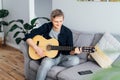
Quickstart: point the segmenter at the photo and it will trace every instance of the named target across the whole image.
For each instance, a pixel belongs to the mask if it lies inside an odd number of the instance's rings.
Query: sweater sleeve
[[[38,28],[33,29],[30,33],[25,34],[25,36],[23,40],[25,41],[29,38],[32,38],[37,35],[41,35],[44,34],[45,30],[47,30],[46,27],[47,29],[47,24],[44,24]]]

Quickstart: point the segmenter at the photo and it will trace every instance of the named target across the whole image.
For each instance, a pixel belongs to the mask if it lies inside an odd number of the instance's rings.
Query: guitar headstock
[[[82,52],[94,53],[96,51],[95,47],[91,46],[89,47],[82,47]]]

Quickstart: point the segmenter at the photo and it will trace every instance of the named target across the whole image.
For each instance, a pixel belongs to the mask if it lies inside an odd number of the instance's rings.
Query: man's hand
[[[42,57],[46,56],[45,55],[43,49],[42,49],[38,47],[33,48],[35,49],[36,53]]]
[[[76,46],[74,53],[79,54],[82,52],[82,49],[77,47]]]
[[[70,54],[72,55],[76,54],[80,54],[82,51],[82,49],[77,47],[73,50],[75,51],[71,51]]]
[[[28,45],[32,47],[39,56],[40,54],[40,57],[44,57],[45,56],[44,51],[44,50],[37,46],[31,38],[30,38],[28,39],[27,39],[26,43],[27,41]]]

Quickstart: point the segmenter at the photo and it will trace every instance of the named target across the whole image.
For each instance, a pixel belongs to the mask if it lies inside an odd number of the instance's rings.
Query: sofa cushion
[[[95,53],[91,53],[92,56],[102,68],[106,68],[110,66],[111,66],[111,65],[116,59],[120,54],[120,42],[115,39],[117,38],[115,38],[109,33],[105,33],[99,42],[97,43],[96,48],[97,51]]]
[[[65,67],[59,66],[55,66],[51,68],[47,75],[47,77],[54,79],[57,79],[56,75],[61,71],[65,69]],[[40,62],[39,61],[35,61],[33,60],[31,61],[30,62],[30,67],[31,71],[33,71],[31,74],[34,72],[37,73],[37,70],[39,66]]]
[[[91,46],[95,46],[99,41],[102,37],[103,35],[103,33],[95,33],[93,41],[91,44]]]
[[[58,77],[58,80],[90,80],[90,76],[91,76],[97,71],[101,69],[99,66],[92,62],[88,61],[88,62],[82,64],[72,67],[60,72],[57,77]],[[94,73],[93,74],[81,75],[77,73],[81,71],[86,71],[84,70],[90,70]]]
[[[37,72],[37,70],[39,66],[40,62],[39,61],[31,60],[30,63],[30,69],[31,69],[35,72]]]
[[[90,46],[93,40],[94,36],[94,34],[90,33],[85,33],[81,32],[79,35],[78,39],[77,40],[74,44],[74,46],[79,47],[81,47],[86,46],[86,47]],[[87,53],[85,52],[83,52],[79,55],[78,56],[83,59],[87,59]]]
[[[71,30],[73,35],[73,44],[75,44],[79,36],[80,32],[75,30]]]
[[[53,66],[48,73],[47,76],[48,77],[56,80],[57,79],[56,75],[57,76],[59,72],[63,71],[63,70],[67,68],[60,66]]]
[[[80,33],[77,40],[74,45],[75,46],[81,46],[79,47],[86,46],[90,46],[93,40],[94,36],[94,34],[90,33]]]

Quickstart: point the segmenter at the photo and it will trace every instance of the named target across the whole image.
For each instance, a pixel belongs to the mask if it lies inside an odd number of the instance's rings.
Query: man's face
[[[54,18],[52,18],[53,27],[56,29],[61,29],[61,27],[63,23],[64,19],[63,16],[58,16]]]

